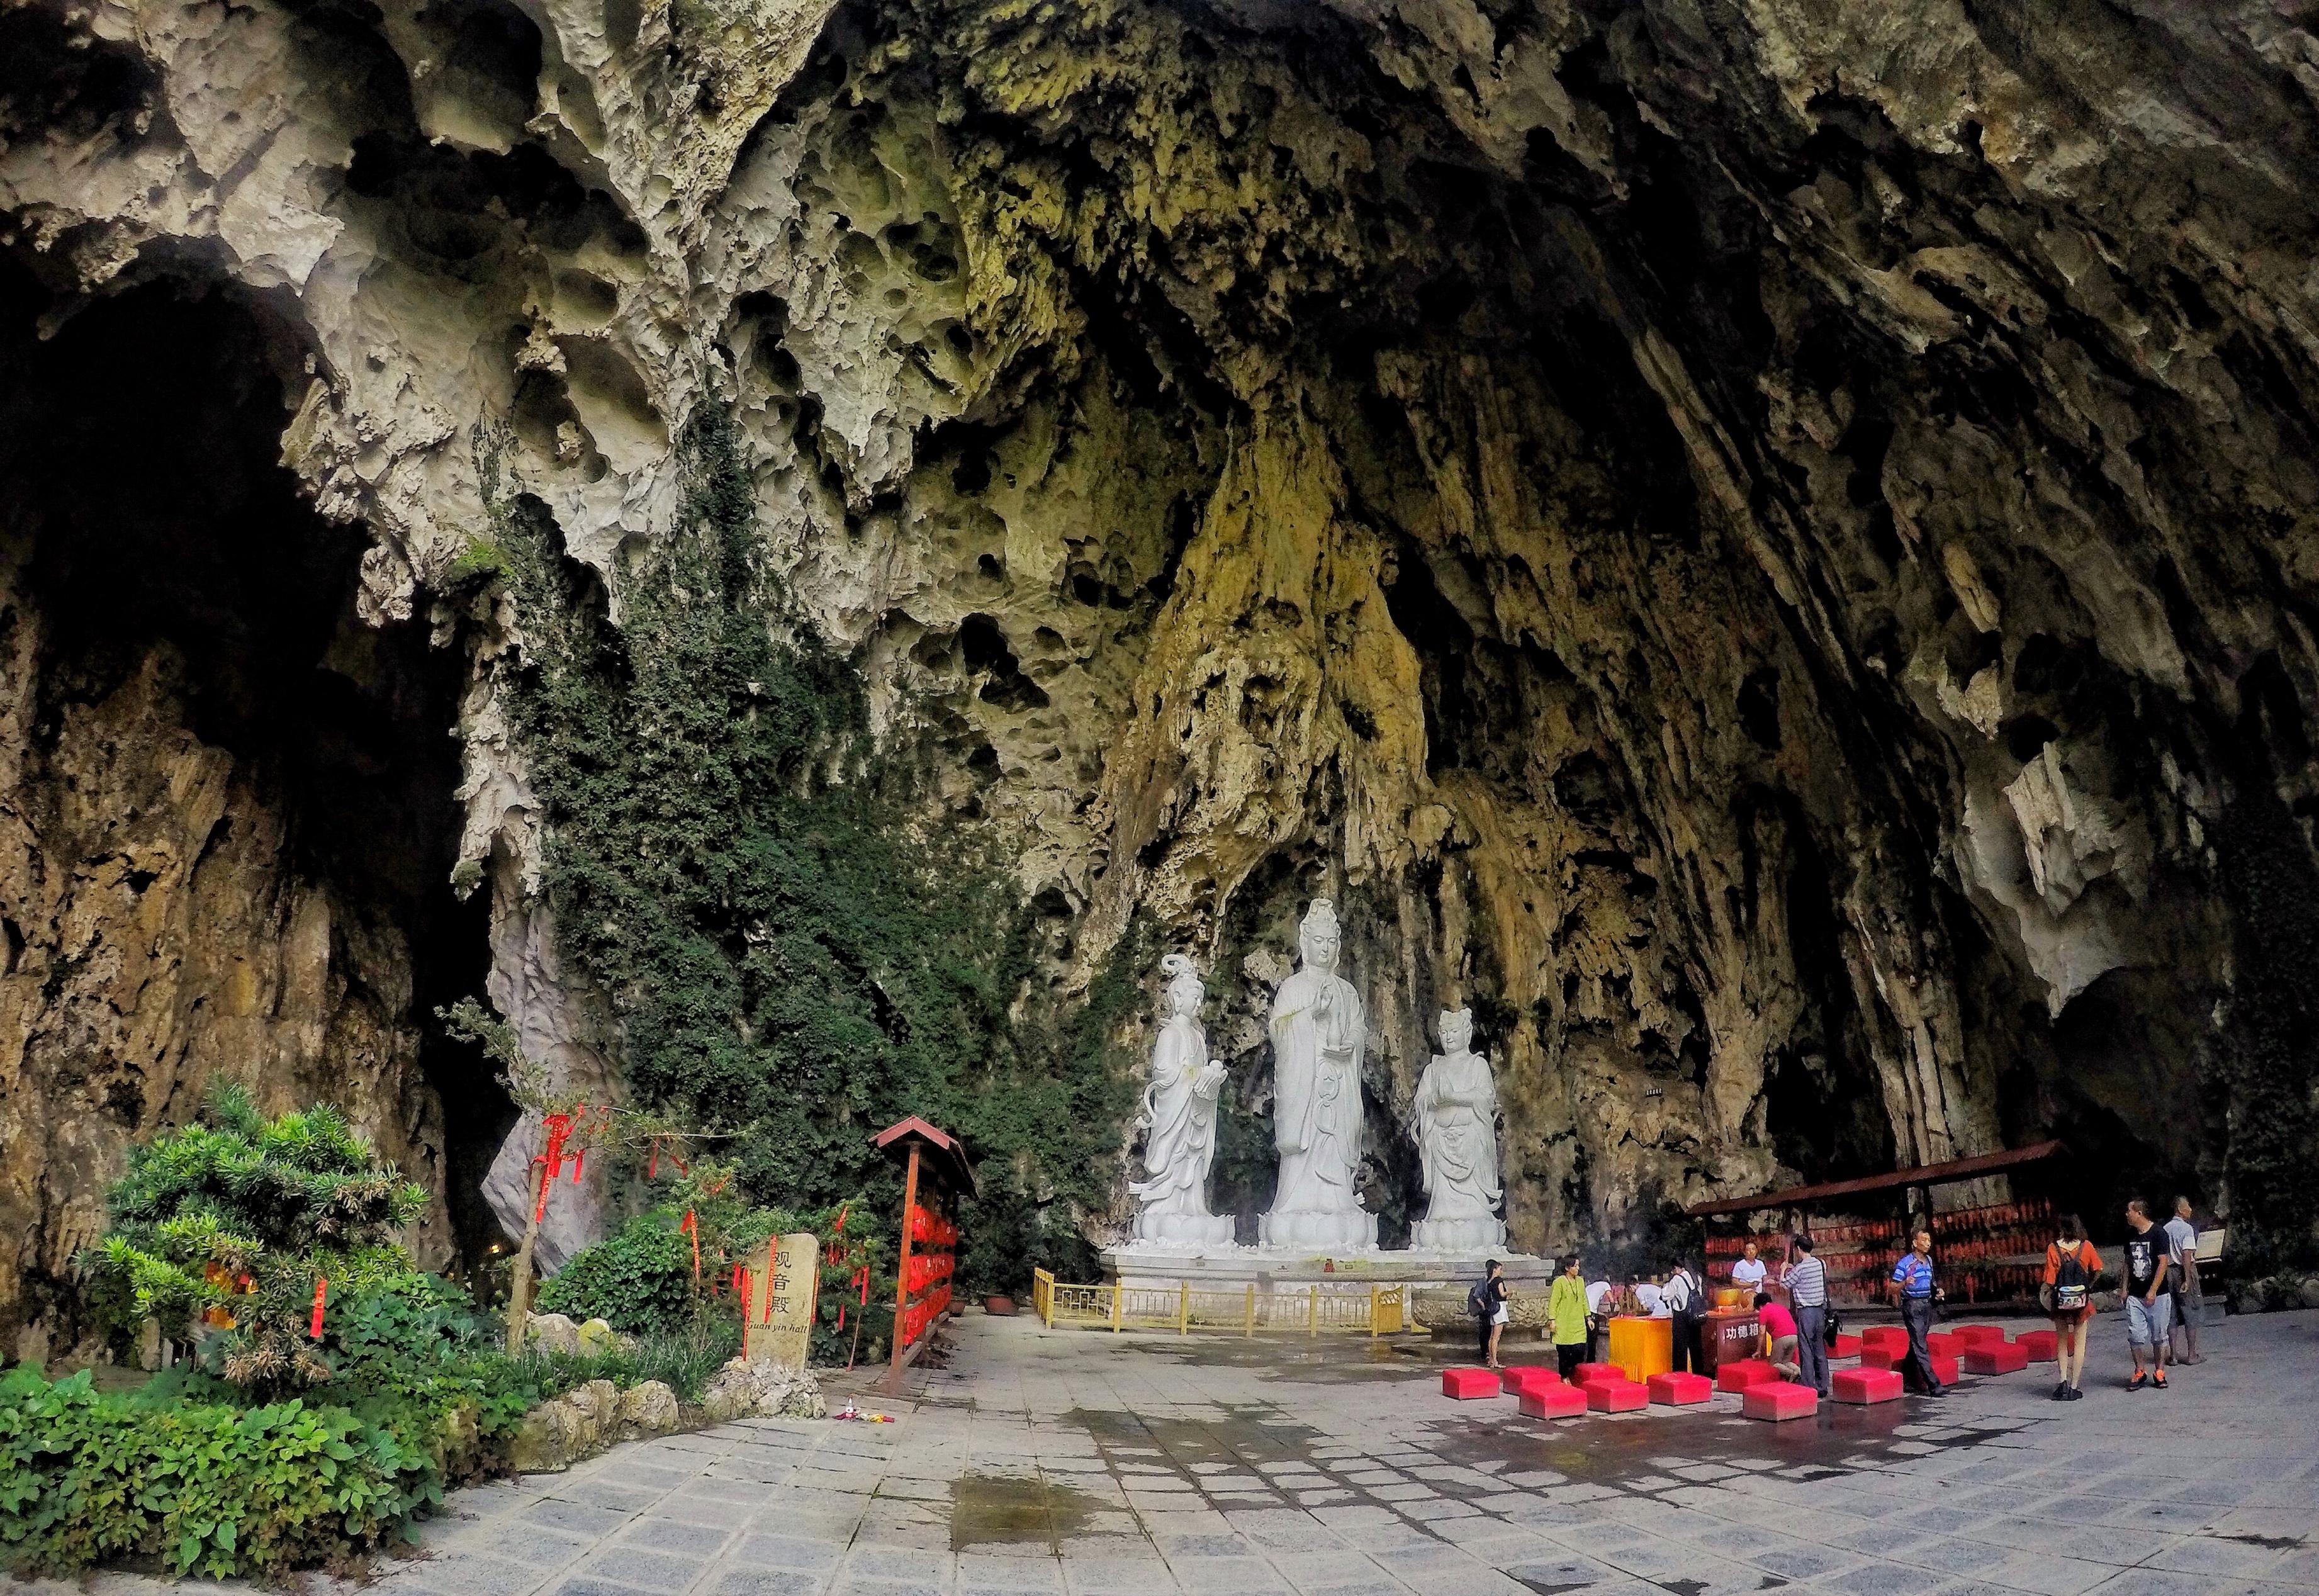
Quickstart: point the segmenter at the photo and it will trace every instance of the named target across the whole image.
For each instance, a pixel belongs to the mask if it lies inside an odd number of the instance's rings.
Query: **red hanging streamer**
[[[320,1340],[322,1331],[327,1290],[327,1277],[318,1277],[314,1297],[310,1327],[310,1339]]]
[[[699,1230],[695,1213],[688,1209],[680,1226],[681,1232],[691,1236],[694,1274],[697,1289],[699,1283],[701,1270],[699,1250]]]
[[[545,1170],[535,1211],[534,1223],[543,1221],[548,1193],[547,1189],[562,1172],[565,1148],[578,1123],[587,1114],[584,1102],[572,1114],[549,1114],[543,1115],[543,1128],[546,1144],[545,1151],[534,1159],[533,1163],[544,1165]],[[573,1180],[579,1180],[578,1161],[575,1158]],[[578,1157],[584,1158],[584,1148]]]

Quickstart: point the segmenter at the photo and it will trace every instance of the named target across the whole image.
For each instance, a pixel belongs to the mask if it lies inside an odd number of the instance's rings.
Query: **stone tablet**
[[[793,1370],[804,1367],[809,1356],[809,1337],[817,1305],[818,1240],[812,1233],[794,1233],[769,1240],[765,1267],[757,1273],[749,1304],[751,1321],[748,1345],[751,1363],[771,1362]]]

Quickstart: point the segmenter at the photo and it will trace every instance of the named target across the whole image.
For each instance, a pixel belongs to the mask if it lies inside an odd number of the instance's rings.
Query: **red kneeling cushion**
[[[1947,1332],[1936,1332],[1927,1335],[1926,1341],[1927,1348],[1935,1357],[1958,1357],[1963,1353],[1969,1343],[1963,1339]]]
[[[1907,1350],[1904,1346],[1897,1349],[1880,1344],[1866,1347],[1861,1354],[1861,1366],[1867,1369],[1888,1370],[1897,1369],[1907,1358]]]
[[[2058,1339],[2056,1332],[2050,1330],[2037,1330],[2021,1333],[2012,1343],[2022,1349],[2031,1362],[2056,1361],[2058,1355]]]
[[[1645,1383],[1650,1402],[1665,1405],[1690,1405],[1707,1402],[1713,1390],[1713,1382],[1702,1375],[1679,1371],[1655,1373]]]
[[[1904,1352],[1908,1344],[1907,1331],[1902,1326],[1877,1325],[1865,1328],[1861,1333],[1863,1345],[1869,1348]]]
[[[1959,1380],[1960,1363],[1958,1358],[1935,1353],[1931,1360],[1936,1378],[1945,1386],[1955,1384]]]
[[[1744,1392],[1755,1384],[1774,1381],[1777,1377],[1767,1360],[1752,1358],[1723,1364],[1719,1367],[1715,1380],[1715,1388],[1721,1393]]]
[[[1548,1385],[1561,1384],[1558,1372],[1542,1366],[1507,1366],[1500,1371],[1502,1387],[1506,1393],[1517,1394],[1527,1385]]]
[[[1963,1357],[1964,1367],[1978,1375],[1997,1375],[2026,1369],[2029,1361],[2026,1350],[2017,1345],[2002,1341],[1983,1341],[1968,1348]]]
[[[1836,1371],[1831,1377],[1832,1393],[1836,1401],[1863,1405],[1896,1400],[1903,1393],[1903,1382],[1899,1372],[1887,1368],[1861,1367]]]
[[[1951,1326],[1947,1333],[1963,1339],[1972,1346],[1986,1341],[2005,1342],[2007,1339],[2006,1333],[2001,1327],[1989,1324],[1964,1324]]]
[[[1860,1357],[1863,1349],[1863,1339],[1859,1336],[1843,1332],[1839,1332],[1835,1339],[1828,1356],[1837,1359]]]
[[[1773,1420],[1783,1420],[1812,1417],[1817,1411],[1818,1398],[1816,1390],[1810,1386],[1777,1380],[1755,1383],[1746,1390],[1743,1411],[1746,1418]]]
[[[1583,1386],[1599,1379],[1626,1380],[1627,1376],[1623,1368],[1618,1365],[1589,1362],[1578,1365],[1571,1383]]]
[[[1622,1377],[1616,1379],[1598,1379],[1584,1384],[1587,1406],[1593,1411],[1603,1412],[1622,1412],[1641,1410],[1648,1405],[1650,1395],[1644,1385]]]
[[[1484,1367],[1453,1367],[1444,1371],[1442,1376],[1442,1393],[1446,1396],[1462,1401],[1500,1395],[1502,1388],[1497,1372]]]
[[[1587,1411],[1588,1399],[1585,1391],[1576,1386],[1557,1382],[1552,1385],[1530,1384],[1524,1387],[1518,1395],[1520,1411],[1526,1417],[1546,1420],[1558,1420],[1582,1416]]]

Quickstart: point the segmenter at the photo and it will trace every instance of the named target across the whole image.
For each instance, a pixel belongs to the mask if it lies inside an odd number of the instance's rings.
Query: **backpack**
[[[1469,1314],[1477,1317],[1485,1317],[1493,1315],[1496,1304],[1491,1283],[1486,1279],[1468,1289],[1467,1310]]]
[[[2041,1287],[2042,1305],[2050,1312],[2072,1312],[2083,1310],[2087,1304],[2092,1277],[2081,1261],[2086,1244],[2081,1241],[2060,1256],[2054,1282]]]
[[[1687,1321],[1703,1317],[1700,1303],[1701,1294],[1687,1268],[1679,1267],[1670,1278],[1665,1290],[1665,1294],[1672,1295],[1681,1286],[1680,1300],[1668,1304],[1672,1318]]]

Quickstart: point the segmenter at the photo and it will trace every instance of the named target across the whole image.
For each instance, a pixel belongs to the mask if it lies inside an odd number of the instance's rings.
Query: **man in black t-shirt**
[[[2146,1203],[2138,1197],[2128,1204],[2124,1300],[2134,1372],[2127,1390],[2139,1391],[2147,1384],[2161,1391],[2168,1389],[2161,1354],[2170,1339],[2171,1299],[2167,1291],[2168,1260],[2165,1233],[2151,1221]]]

